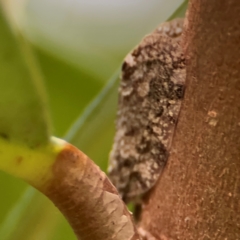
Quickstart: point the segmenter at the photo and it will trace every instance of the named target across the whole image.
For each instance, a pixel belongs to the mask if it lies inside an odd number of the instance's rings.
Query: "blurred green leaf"
[[[28,187],[30,188],[23,194],[19,200],[18,204],[15,205],[8,214],[0,228],[0,236],[5,239],[9,239],[12,233],[13,233],[12,229],[16,229],[16,223],[18,223],[24,213],[27,209],[34,195],[35,191],[32,187]]]
[[[68,63],[65,63],[56,58],[46,54],[38,49],[37,52],[43,72],[47,80],[46,84],[49,95],[51,109],[56,133],[60,135],[64,132],[70,122],[74,120],[81,111],[80,116],[67,133],[65,139],[77,146],[87,154],[104,170],[106,170],[108,159],[108,155],[113,141],[114,133],[114,123],[116,112],[117,102],[118,74],[115,74],[102,91],[87,105],[87,104],[93,97],[101,87],[98,81],[91,77],[91,73],[72,68]],[[14,239],[35,240],[56,240],[75,239],[74,234],[66,221],[52,203],[39,193],[36,190],[32,197],[26,200],[24,196],[18,200],[5,219],[14,219],[11,223],[9,238],[3,240],[16,240]],[[11,197],[16,198],[20,190],[26,186],[21,182],[14,179],[12,185],[13,191],[19,191],[18,193]],[[182,17],[187,5],[187,1],[171,16],[171,18]],[[0,175],[0,181],[9,181],[10,177]],[[12,201],[10,205],[5,204],[4,206],[12,207]],[[1,202],[3,202],[5,197],[2,197]],[[84,105],[88,107],[83,110]],[[2,187],[0,183],[0,192]],[[30,187],[28,191],[32,191]],[[2,237],[0,231],[0,239]],[[25,192],[26,195],[30,193]]]
[[[6,22],[3,15],[2,10],[0,13],[0,31],[1,33],[0,44],[0,109],[1,113],[0,118],[0,136],[11,141],[15,141],[26,144],[31,147],[38,146],[36,145],[47,143],[50,135],[49,124],[49,120],[47,115],[44,90],[42,84],[41,75],[39,71],[32,52],[27,42],[19,33],[15,33],[15,36]]]
[[[91,73],[86,72],[82,69],[78,68],[67,62],[54,56],[39,48],[34,48],[35,52],[39,61],[44,77],[45,81],[46,89],[48,93],[48,97],[50,108],[52,122],[54,127],[53,132],[55,136],[63,137],[72,122],[79,117],[79,114],[91,100],[99,91],[103,86],[102,82],[95,78],[91,76]]]
[[[18,239],[30,240],[35,239],[33,240],[51,239],[54,230],[59,221],[62,217],[59,211],[53,208],[53,204],[44,196],[35,189],[28,187],[23,193],[21,197],[18,200],[17,204],[14,205],[3,222],[0,227],[0,235],[1,239],[8,240],[15,240],[18,235]]]
[[[185,0],[176,10],[168,19],[169,20],[171,20],[175,18],[183,18],[185,15],[187,8],[188,4],[188,0]]]
[[[0,228],[0,236],[5,236],[3,240],[15,240],[16,235],[26,240],[36,239],[49,239],[54,240],[75,239],[74,234],[65,219],[60,214],[57,209],[38,192],[30,187],[25,190],[22,196],[8,214],[6,219]],[[119,69],[106,85],[94,99],[85,109],[79,118],[65,136],[65,139],[74,144],[80,148],[92,153],[92,157],[96,156],[99,161],[97,163],[104,169],[106,169],[109,149],[109,143],[111,143],[114,132],[114,122],[116,110],[118,81]],[[57,224],[61,225],[56,232],[54,238],[53,232]],[[34,227],[37,223],[38,229],[33,228],[29,229],[29,221]],[[31,214],[28,212],[29,204],[31,207]],[[96,152],[92,151],[95,146]],[[40,238],[43,234],[45,237]]]
[[[106,170],[108,155],[110,148],[110,144],[113,140],[114,130],[114,121],[116,113],[117,107],[117,96],[118,82],[120,71],[120,69],[116,71],[116,72],[106,85],[100,92],[86,108],[80,116],[78,120],[72,126],[65,137],[66,140],[70,142],[74,145],[78,147],[89,156],[104,170]]]
[[[36,62],[31,48],[20,32],[12,30],[4,15],[2,6],[0,9],[0,32],[1,34],[0,43],[0,108],[1,112],[0,117],[0,136],[10,141],[21,144],[25,144],[30,147],[34,147],[48,142],[50,134],[49,123],[49,119],[47,111],[46,98],[42,82],[42,77]],[[12,237],[16,239],[17,224],[22,223],[22,216],[28,214],[29,205],[35,194],[35,190],[29,189],[13,207],[10,211],[0,227],[0,239],[8,239]],[[18,180],[18,188],[14,183],[15,179],[8,177],[5,173],[1,173],[0,181],[5,184],[1,184],[1,196],[0,216],[3,217],[6,210],[5,205],[10,206],[25,186],[27,185]],[[29,226],[29,217],[28,224]]]

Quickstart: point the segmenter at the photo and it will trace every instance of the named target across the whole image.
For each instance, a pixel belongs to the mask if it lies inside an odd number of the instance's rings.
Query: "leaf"
[[[72,127],[65,138],[66,139],[79,147],[85,152],[99,163],[104,170],[107,165],[108,154],[113,140],[114,130],[114,121],[116,113],[117,97],[117,90],[118,84],[116,79],[112,87],[105,87],[109,90],[103,90],[105,93],[103,98],[98,96],[91,102],[95,101],[95,105],[91,104],[84,110],[85,116],[80,115],[79,118],[74,125],[74,132]],[[30,217],[31,213],[27,209],[23,217],[18,218],[17,214],[13,216],[16,220],[15,224],[13,223],[10,230],[13,234],[11,239],[15,239],[16,235],[14,233],[18,233],[20,229],[25,232],[24,237],[19,239],[40,239],[35,234],[33,238],[32,232],[28,227],[33,225],[38,224],[38,232],[41,232],[45,237],[41,239],[51,240],[52,239],[56,240],[75,239],[71,230],[65,219],[58,215],[54,206],[50,208],[46,202],[46,199],[40,196],[40,194],[36,192],[34,197],[40,198],[41,204],[37,203],[37,207],[41,205],[36,213],[35,221],[33,223]],[[56,224],[59,220],[58,226],[55,231],[55,226],[53,223],[52,231],[48,229],[50,223],[54,220]],[[46,217],[46,221],[44,216],[40,216],[40,212],[47,207]],[[36,204],[35,198],[32,198],[31,205],[31,210]],[[24,198],[16,202],[15,207],[22,204],[21,203]],[[59,107],[57,101],[54,101],[53,107]],[[181,12],[181,16],[174,14],[174,17],[178,17],[183,16]],[[186,0],[183,5],[187,6]],[[58,94],[53,91],[49,93]],[[55,232],[54,237],[51,231]],[[110,109],[106,107],[110,105]],[[57,215],[57,219],[53,217]],[[95,124],[97,121],[97,127]]]
[[[187,8],[188,4],[188,0],[185,0],[176,10],[168,19],[169,20],[171,20],[175,18],[178,18],[182,17],[182,19],[185,15]]]
[[[117,70],[113,76],[102,90],[85,109],[79,118],[73,125],[70,129],[65,137],[65,139],[73,144],[79,148],[89,156],[93,159],[96,159],[97,164],[101,166],[103,170],[106,166],[106,161],[108,157],[108,153],[110,149],[109,143],[111,143],[113,138],[114,130],[114,121],[116,113],[117,108],[117,94],[119,74],[120,70]]]
[[[49,140],[50,133],[49,126],[49,120],[46,108],[46,100],[42,82],[42,78],[30,47],[28,43],[17,29],[13,32],[6,20],[4,14],[3,9],[0,5],[0,67],[0,124],[0,136],[1,142],[7,142],[13,146],[24,146],[28,148],[46,144]],[[0,229],[0,236],[4,236],[4,240],[10,238],[14,233],[19,222],[23,223],[22,219],[23,213],[28,214],[26,208],[34,196],[35,190],[29,189],[22,197],[19,201],[12,209],[7,216]],[[7,158],[1,157],[1,162],[8,162]],[[7,151],[1,143],[1,148]],[[9,152],[10,154],[15,152],[16,149]],[[4,203],[4,198],[2,198],[1,203]],[[4,184],[9,186],[8,182]]]
[[[4,237],[4,239],[9,239],[11,234],[12,234],[12,230],[15,226],[16,224],[21,218],[24,212],[25,210],[26,212],[28,205],[29,207],[30,202],[34,196],[35,190],[31,187],[29,187],[29,189],[25,191],[19,200],[18,204],[15,205],[11,210],[8,215],[5,219],[4,223],[1,225],[0,230],[0,236]]]
[[[76,120],[80,113],[92,99],[100,90],[104,86],[99,80],[92,77],[90,73],[84,72],[84,70],[76,67],[71,64],[60,59],[56,57],[41,49],[34,48],[36,54],[44,76],[46,88],[48,92],[48,98],[51,115],[52,123],[54,127],[54,135],[59,136],[64,136],[67,130],[72,123],[74,118]]]
[[[49,141],[50,130],[49,129],[49,120],[46,109],[46,103],[41,74],[35,61],[34,56],[28,43],[21,34],[19,31],[15,32],[15,37],[4,18],[2,10],[0,13],[0,32],[1,36],[0,41],[0,108],[0,136],[6,140],[33,147],[45,144]]]

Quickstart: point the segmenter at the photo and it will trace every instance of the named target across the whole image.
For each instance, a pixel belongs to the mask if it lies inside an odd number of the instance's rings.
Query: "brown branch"
[[[221,0],[203,1],[191,0],[189,7],[183,44],[187,58],[187,80],[185,97],[180,115],[175,137],[174,138],[170,158],[163,174],[157,185],[145,200],[141,223],[141,227],[159,239],[240,239],[240,56],[240,2],[236,0],[225,1]]]
[[[58,156],[52,168],[53,176],[52,180],[47,185],[39,190],[49,197],[65,216],[73,229],[78,239],[85,240],[140,240],[130,214],[125,205],[120,198],[115,188],[110,182],[106,176],[86,155],[76,148],[69,144],[68,143]]]

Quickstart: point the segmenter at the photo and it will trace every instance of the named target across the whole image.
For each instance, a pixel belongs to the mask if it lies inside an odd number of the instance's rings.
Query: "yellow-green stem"
[[[37,188],[41,188],[46,182],[50,180],[52,176],[52,172],[51,167],[55,161],[56,157],[61,151],[65,147],[66,142],[58,138],[52,137],[49,144],[32,149],[24,145],[22,145],[0,138],[0,169],[14,176],[22,179],[26,181],[32,185]]]

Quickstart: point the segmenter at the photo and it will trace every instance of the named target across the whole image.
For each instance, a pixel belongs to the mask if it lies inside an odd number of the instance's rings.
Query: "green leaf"
[[[169,20],[171,20],[175,18],[181,18],[179,17],[183,18],[185,15],[187,8],[188,4],[188,0],[185,0],[176,10],[168,19]]]
[[[47,143],[49,140],[50,131],[45,99],[44,89],[42,85],[42,81],[41,74],[35,61],[34,56],[28,43],[21,34],[21,33],[17,31],[13,33],[10,28],[5,19],[2,11],[0,11],[0,82],[0,137],[4,138],[7,140],[33,147]]]
[[[106,169],[108,159],[108,155],[113,141],[114,131],[114,124],[116,112],[117,98],[117,92],[118,84],[117,77],[115,77],[108,84],[85,109],[80,115],[78,119],[64,138],[76,145],[86,153],[101,166],[102,169]],[[34,198],[33,195],[31,200],[24,197],[20,198],[12,208],[13,209],[17,209],[16,211],[10,211],[6,218],[7,219],[16,219],[8,222],[10,225],[5,229],[11,232],[11,237],[3,240],[23,239],[28,240],[34,239],[55,240],[76,239],[70,227],[66,221],[49,201],[39,193],[35,191]],[[57,107],[59,110],[55,118],[60,122],[62,121],[58,97],[59,99],[59,93],[66,103],[69,95],[62,91],[56,91],[58,81],[54,80],[49,88],[50,98],[53,94],[52,108],[55,112]],[[186,9],[187,1],[185,1],[183,5],[171,16],[178,17],[182,17],[183,13],[182,9]],[[49,78],[49,82],[55,76],[54,71],[52,68],[52,62],[45,62],[45,67],[52,71],[52,74]],[[89,80],[84,87],[85,94],[92,96],[92,91],[88,90]],[[79,99],[76,101],[82,101],[80,107],[89,100],[87,99]],[[24,207],[31,202],[31,211]],[[31,189],[29,188],[26,193],[22,193],[27,195],[31,193]],[[23,206],[22,212],[18,210],[18,206],[18,205]],[[76,88],[76,86],[74,85],[69,87],[68,91],[70,92],[72,88]],[[76,109],[79,103],[74,100],[70,104],[76,102]],[[62,114],[68,114],[66,105],[66,109]],[[94,90],[95,92],[100,87],[97,85]],[[8,178],[4,178],[4,182],[10,179]],[[44,57],[41,61],[46,61]],[[67,74],[62,72],[60,75]],[[17,197],[14,194],[12,198]],[[3,198],[1,198],[1,203],[3,202]],[[48,81],[46,85],[50,85]],[[11,209],[11,205],[9,205],[9,209]],[[32,209],[34,209],[34,213],[32,213]],[[65,77],[68,78],[69,74]],[[56,66],[56,72],[58,67]],[[77,111],[75,109],[71,111]],[[33,228],[35,229],[33,234]]]
[[[5,219],[4,223],[1,225],[0,230],[0,235],[5,239],[9,239],[11,234],[12,234],[12,229],[16,227],[16,223],[20,220],[23,214],[27,209],[35,193],[35,191],[32,187],[28,187],[30,188],[24,193],[23,194],[19,200],[18,204],[15,205],[8,214],[8,215]]]
[[[64,135],[72,122],[79,117],[79,114],[99,91],[104,85],[99,80],[92,77],[90,73],[86,72],[82,69],[78,68],[67,62],[39,48],[34,48],[35,52],[43,73],[45,81],[46,88],[48,92],[48,98],[51,115],[51,119],[54,127],[54,135],[61,137]]]
[[[80,116],[78,120],[72,126],[65,137],[66,140],[70,142],[74,145],[78,147],[89,156],[105,171],[107,166],[108,153],[109,153],[114,134],[114,124],[117,108],[117,90],[118,88],[120,69],[116,71],[116,72],[106,85],[100,92],[86,108]]]

